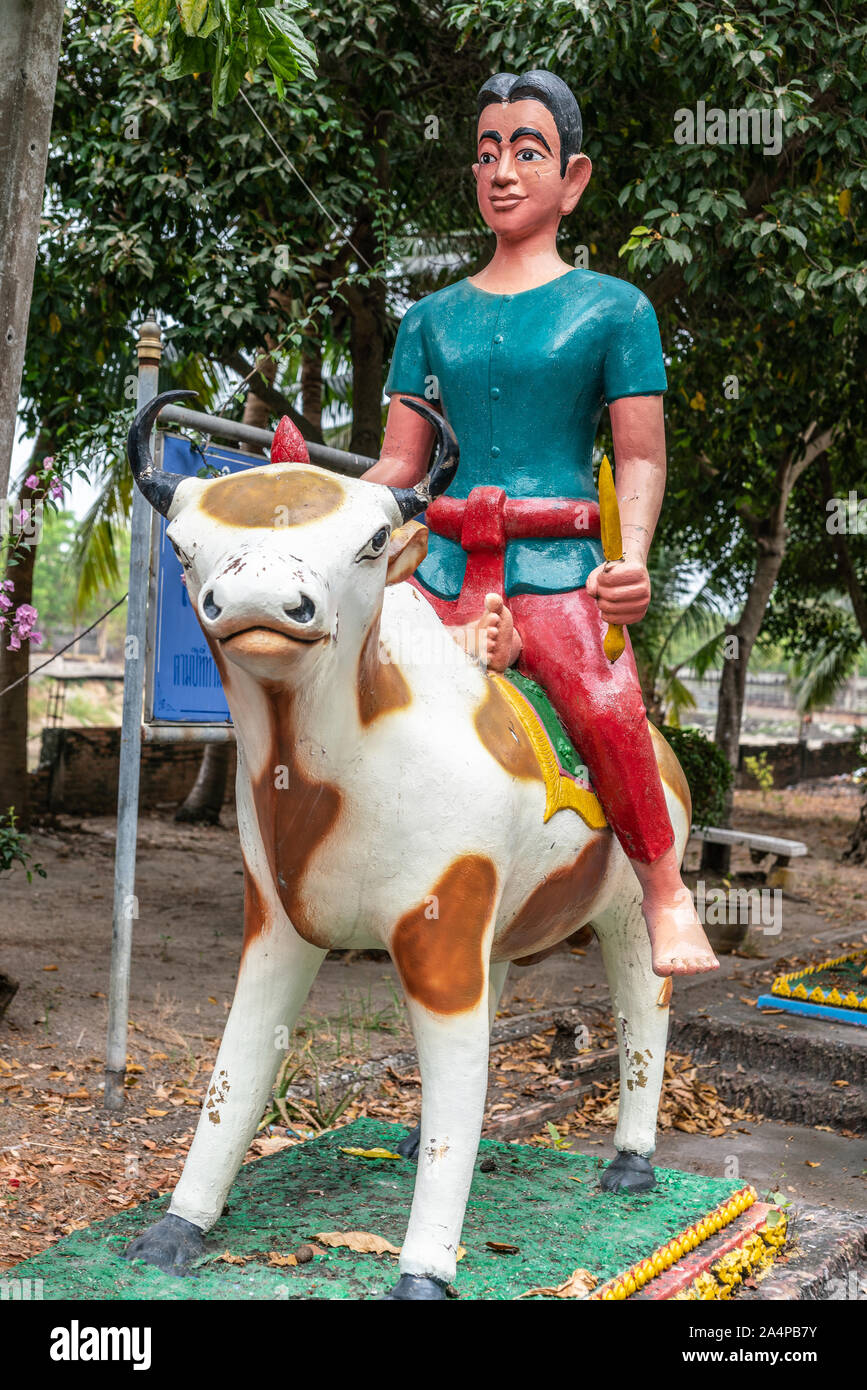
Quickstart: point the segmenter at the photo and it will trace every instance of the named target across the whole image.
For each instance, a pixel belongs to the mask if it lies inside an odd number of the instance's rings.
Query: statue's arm
[[[615,478],[626,559],[645,566],[661,509],[666,483],[666,455],[663,400],[661,395],[622,397],[609,405],[615,460]]]
[[[395,394],[391,399],[380,459],[362,476],[367,480],[400,487],[412,487],[426,475],[434,437],[433,427],[415,412],[403,404]],[[422,398],[406,396],[407,400]]]
[[[618,398],[609,404],[615,460],[615,478],[624,548],[624,562],[608,568],[598,567],[587,579],[587,590],[598,600],[603,618],[608,622],[627,624],[640,621],[649,606],[651,591],[647,559],[659,516],[665,489],[666,460],[663,400],[661,394]]]

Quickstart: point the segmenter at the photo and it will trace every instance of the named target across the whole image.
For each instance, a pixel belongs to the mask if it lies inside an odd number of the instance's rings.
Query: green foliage
[[[703,827],[718,824],[725,817],[726,797],[734,778],[733,769],[720,749],[699,730],[665,727],[664,736],[680,762],[690,788],[693,803],[692,818],[694,826]]]
[[[59,637],[65,638],[96,620],[118,593],[118,588],[125,580],[124,570],[128,564],[129,534],[125,528],[113,535],[110,554],[113,570],[107,563],[107,557],[100,557],[108,571],[106,585],[96,585],[83,601],[69,577],[78,569],[78,524],[72,512],[62,511],[46,516],[34,569],[32,602],[39,612],[40,628],[49,647],[56,645]],[[119,609],[109,617],[109,640],[113,646],[122,641],[125,620],[124,609]]]
[[[211,75],[213,113],[236,97],[245,74],[256,72],[264,64],[269,68],[277,97],[283,99],[287,85],[301,75],[312,81],[315,77],[317,53],[289,12],[307,9],[302,0],[281,0],[275,5],[262,5],[259,0],[175,0],[117,0],[119,10],[132,12],[143,33],[150,39],[165,38],[169,61],[164,75],[172,81],[204,73]]]
[[[769,765],[767,752],[763,750],[760,754],[747,756],[743,760],[744,769],[754,780],[763,792],[767,791],[773,785],[774,775],[773,768]]]
[[[47,877],[47,873],[39,862],[32,862],[32,856],[27,847],[27,838],[18,829],[14,807],[10,807],[5,814],[0,814],[0,875],[11,871],[16,862],[25,868],[27,881],[32,882],[34,873],[43,878]]]
[[[652,602],[644,619],[629,630],[649,715],[655,723],[679,726],[683,713],[695,707],[694,697],[681,678],[680,671],[687,665],[700,677],[720,659],[725,637],[725,595],[720,589],[718,577],[713,574],[701,581],[694,562],[686,558],[675,546],[662,543],[652,548],[648,564],[652,590]]]

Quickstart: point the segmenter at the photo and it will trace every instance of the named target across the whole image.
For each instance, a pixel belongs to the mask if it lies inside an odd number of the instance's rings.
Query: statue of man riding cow
[[[678,869],[690,828],[690,792],[673,752],[647,722],[630,642],[619,630],[644,617],[651,595],[646,562],[664,491],[663,359],[655,316],[647,297],[624,281],[566,265],[555,248],[559,221],[575,208],[590,178],[578,105],[567,85],[548,71],[493,76],[480,92],[476,178],[479,207],[498,244],[485,269],[413,305],[401,324],[387,387],[391,400],[381,459],[358,481],[285,460],[277,435],[270,465],[207,481],[155,471],[147,440],[168,392],[141,410],[130,432],[129,456],[138,487],[163,517],[223,683],[238,738],[237,808],[245,874],[244,942],[236,993],[192,1147],[166,1217],[130,1244],[126,1254],[179,1274],[201,1253],[261,1118],[280,1059],[276,1039],[293,1024],[329,948],[385,947],[399,972],[419,1053],[423,1095],[415,1192],[392,1299],[442,1299],[452,1279],[484,1113],[491,1025],[510,962],[539,958],[584,924],[592,924],[602,947],[618,1029],[621,1084],[615,1158],[600,1178],[608,1191],[642,1191],[652,1186],[656,1117],[664,1065],[671,977],[717,967]],[[617,495],[603,470],[597,503],[591,461],[596,428],[604,404],[609,406],[617,471]],[[565,767],[563,729],[578,753]]]

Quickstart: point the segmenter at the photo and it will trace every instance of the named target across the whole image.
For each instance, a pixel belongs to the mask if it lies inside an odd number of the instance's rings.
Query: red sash
[[[506,544],[509,540],[535,538],[556,539],[599,538],[600,532],[598,503],[587,499],[559,498],[508,498],[503,490],[492,485],[473,488],[466,500],[443,495],[428,507],[425,520],[431,531],[460,544],[467,554],[466,572],[460,595],[450,610],[449,622],[458,624],[474,620],[483,612],[485,595],[491,591],[504,596]]]

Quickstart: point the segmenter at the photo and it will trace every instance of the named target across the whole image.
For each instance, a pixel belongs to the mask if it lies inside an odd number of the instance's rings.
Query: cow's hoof
[[[417,1159],[420,1141],[420,1125],[416,1125],[410,1130],[406,1136],[397,1146],[397,1152],[403,1157],[410,1159]]]
[[[611,1192],[621,1192],[640,1193],[652,1189],[655,1185],[655,1178],[653,1166],[647,1158],[637,1154],[621,1151],[601,1175],[600,1182],[603,1190]]]
[[[447,1296],[447,1285],[438,1279],[428,1276],[402,1274],[393,1289],[383,1296],[383,1300],[405,1301],[410,1300],[445,1300]]]
[[[188,1273],[193,1262],[203,1254],[205,1249],[203,1233],[196,1225],[176,1215],[169,1214],[132,1241],[123,1252],[123,1258],[130,1260],[139,1259],[164,1271],[182,1277]]]

